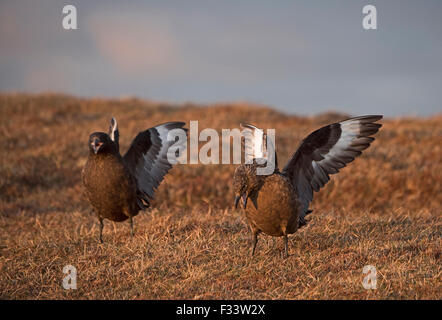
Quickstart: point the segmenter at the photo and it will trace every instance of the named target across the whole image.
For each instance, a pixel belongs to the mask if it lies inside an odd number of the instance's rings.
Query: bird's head
[[[242,197],[242,201],[243,207],[245,209],[247,204],[247,200],[249,195],[248,176],[248,171],[246,166],[245,165],[241,165],[236,168],[233,179],[233,186],[235,197],[234,204],[235,208],[237,208],[240,200]]]
[[[259,165],[255,162],[252,164],[244,164],[237,167],[234,174],[233,181],[233,187],[235,196],[234,205],[236,209],[241,198],[242,198],[243,208],[246,209],[248,198],[254,199],[257,194],[262,186],[264,177],[256,174],[256,169]]]
[[[96,155],[100,153],[103,153],[108,152],[112,150],[113,142],[110,138],[108,134],[101,132],[95,132],[90,135],[89,140],[89,147],[91,154],[95,154]]]

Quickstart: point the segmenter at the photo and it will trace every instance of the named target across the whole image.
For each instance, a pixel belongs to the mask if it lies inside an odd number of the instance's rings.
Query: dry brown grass
[[[192,105],[177,107],[133,99],[119,100],[81,99],[60,95],[0,94],[0,227],[0,299],[98,298],[146,299],[328,299],[405,299],[441,299],[441,245],[442,117],[383,119],[384,126],[370,149],[333,179],[314,199],[309,225],[290,238],[290,258],[282,260],[280,240],[262,235],[254,259],[249,258],[250,237],[244,214],[232,208],[233,199],[231,181],[234,165],[182,165],[173,169],[159,189],[153,208],[135,218],[136,235],[131,239],[127,222],[116,224],[106,221],[103,246],[97,243],[97,223],[82,195],[80,172],[88,154],[86,143],[90,131],[106,130],[110,116],[115,116],[120,124],[122,151],[126,150],[131,140],[138,131],[162,122],[174,120],[199,120],[200,128],[236,128],[240,122],[250,122],[265,128],[276,128],[279,162],[284,164],[301,139],[320,125],[340,119],[342,115],[331,114],[310,118],[288,116],[267,108],[242,104],[216,105],[209,108]],[[69,263],[78,269],[78,289],[67,291],[62,288],[63,268]],[[362,268],[368,264],[376,266],[378,273],[378,290],[364,290]]]

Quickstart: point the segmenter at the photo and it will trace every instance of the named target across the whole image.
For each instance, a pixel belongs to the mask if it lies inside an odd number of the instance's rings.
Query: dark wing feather
[[[318,192],[330,179],[329,175],[334,174],[351,162],[367,148],[374,139],[371,135],[376,134],[382,125],[375,122],[383,118],[381,115],[368,115],[349,119],[341,122],[328,125],[317,130],[304,139],[295,153],[285,166],[282,172],[289,177],[296,189],[299,200],[301,205],[299,214],[300,224],[305,224],[304,218],[308,211],[309,205],[313,198],[313,191]]]
[[[182,122],[171,122],[162,124],[139,133],[133,141],[129,149],[123,158],[127,167],[136,181],[138,190],[137,196],[140,208],[145,209],[148,205],[150,200],[154,198],[154,193],[168,171],[172,168],[172,164],[168,162],[167,154],[169,147],[175,143],[175,141],[168,141],[168,132],[174,129],[188,130],[182,127],[186,124]]]

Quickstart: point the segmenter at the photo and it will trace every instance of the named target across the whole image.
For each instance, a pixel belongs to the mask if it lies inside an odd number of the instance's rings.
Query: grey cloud
[[[66,31],[61,28],[62,3],[57,1],[19,1],[2,1],[0,8],[0,90],[39,91],[56,90],[87,96],[110,96],[135,95],[145,98],[179,102],[189,101],[206,102],[245,100],[269,105],[290,113],[308,114],[333,109],[357,114],[383,112],[390,116],[412,114],[426,115],[442,111],[440,85],[442,81],[442,41],[440,35],[442,28],[442,1],[369,1],[378,8],[379,31],[366,31],[361,28],[362,6],[367,2],[362,0],[304,1],[240,1],[164,1],[132,1],[128,4],[121,1],[74,1],[79,13],[79,31]]]

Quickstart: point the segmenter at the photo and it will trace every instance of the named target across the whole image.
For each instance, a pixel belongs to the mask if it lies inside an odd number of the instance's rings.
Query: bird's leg
[[[252,250],[251,255],[254,256],[255,251],[258,239],[258,237],[259,231],[257,230],[252,230]]]
[[[288,256],[288,236],[286,235],[283,236],[284,244],[284,258],[287,258]]]
[[[103,220],[100,216],[99,218],[99,243],[103,243],[102,234],[104,223],[103,225]]]
[[[131,215],[129,219],[131,231],[132,238],[134,235],[134,231],[133,218]]]

